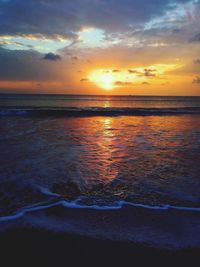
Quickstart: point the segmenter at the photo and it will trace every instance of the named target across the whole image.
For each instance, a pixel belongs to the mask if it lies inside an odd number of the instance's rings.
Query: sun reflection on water
[[[111,101],[107,100],[106,102],[105,100],[103,107],[106,108],[110,108],[112,105]]]
[[[154,182],[163,186],[162,182],[167,180],[171,181],[179,175],[182,177],[182,172],[187,173],[187,167],[189,163],[195,170],[199,157],[193,157],[192,162],[189,160],[187,150],[196,142],[197,134],[192,133],[188,139],[183,138],[189,135],[188,128],[195,129],[195,124],[188,119],[180,117],[167,118],[163,118],[159,116],[149,117],[131,117],[110,117],[72,118],[65,119],[65,130],[67,135],[65,141],[69,147],[67,153],[69,158],[72,162],[67,163],[67,172],[72,169],[75,177],[81,173],[81,178],[89,184],[97,184],[101,183],[106,184],[114,180],[119,178],[131,184],[139,183],[145,179],[154,181]]]

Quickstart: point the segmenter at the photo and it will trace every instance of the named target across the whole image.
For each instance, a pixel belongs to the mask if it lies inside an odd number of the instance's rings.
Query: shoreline
[[[0,222],[0,236],[7,236],[13,238],[19,231],[24,238],[24,232],[30,234],[33,229],[39,237],[41,233],[48,233],[51,237],[55,233],[59,236],[72,236],[79,237],[83,236],[87,239],[92,240],[105,240],[110,243],[136,244],[137,247],[150,247],[154,250],[171,251],[177,251],[184,250],[190,247],[191,249],[200,251],[199,234],[199,214],[192,212],[176,210],[157,210],[143,209],[139,207],[126,206],[120,209],[112,210],[78,209],[71,208],[60,205],[29,211],[21,217],[8,221]],[[40,240],[42,236],[37,239]]]

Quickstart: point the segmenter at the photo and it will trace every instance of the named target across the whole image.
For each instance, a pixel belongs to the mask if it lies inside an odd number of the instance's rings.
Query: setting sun
[[[114,87],[115,83],[115,79],[114,75],[110,72],[109,71],[95,70],[97,71],[93,71],[89,76],[89,80],[97,85],[97,86],[106,90],[112,90]]]
[[[152,65],[148,65],[140,67],[135,67],[124,69],[119,68],[119,69],[114,68],[112,69],[100,69],[92,70],[87,77],[87,79],[82,79],[88,81],[93,84],[102,89],[109,91],[115,89],[126,88],[126,90],[130,89],[136,86],[154,85],[158,86],[159,84],[163,84],[163,77],[172,71],[176,70],[182,66],[181,64],[156,64]],[[175,81],[175,76],[174,79]]]

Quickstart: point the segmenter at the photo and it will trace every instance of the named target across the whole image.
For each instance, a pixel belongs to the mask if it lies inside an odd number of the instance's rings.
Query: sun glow
[[[132,87],[138,85],[153,84],[158,85],[163,82],[163,78],[167,77],[166,75],[171,71],[181,67],[183,65],[177,64],[155,64],[153,65],[140,67],[136,67],[124,69],[98,69],[91,71],[87,78],[90,82],[96,84],[96,86],[105,90],[111,90],[123,87],[130,88],[134,88]]]
[[[90,81],[95,83],[98,86],[106,90],[112,90],[114,88],[115,82],[115,78],[113,74],[111,72],[107,71],[94,71],[90,74],[89,79]]]

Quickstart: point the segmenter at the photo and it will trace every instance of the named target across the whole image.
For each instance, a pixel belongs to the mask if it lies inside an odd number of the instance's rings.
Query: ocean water
[[[39,95],[35,94],[31,95],[23,94],[0,94],[0,107],[12,107],[45,108],[71,108],[69,107],[78,108],[141,108],[200,108],[200,97],[191,97],[157,96],[114,96],[82,95],[51,95],[43,94]]]
[[[4,230],[17,225],[28,225],[96,237],[147,243],[156,246],[172,247],[200,246],[200,101],[200,97],[176,97],[86,96],[46,95],[0,95],[0,126],[1,130],[0,141],[1,145],[0,156],[0,229]]]

